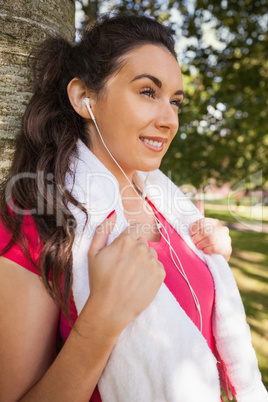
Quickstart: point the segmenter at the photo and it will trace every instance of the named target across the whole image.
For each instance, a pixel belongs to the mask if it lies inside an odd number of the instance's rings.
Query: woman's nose
[[[179,127],[178,109],[168,101],[169,102],[162,102],[160,106],[159,107],[158,115],[156,119],[156,124],[157,128],[162,130],[166,130],[168,129],[172,131],[175,135]]]

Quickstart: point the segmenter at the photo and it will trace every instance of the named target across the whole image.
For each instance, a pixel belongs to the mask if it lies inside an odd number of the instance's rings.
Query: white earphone
[[[90,100],[89,98],[85,98],[82,100],[82,104],[84,104],[87,108],[93,121],[95,122],[96,120],[94,115],[91,109],[90,104]]]
[[[91,109],[90,104],[90,98],[83,98],[82,102],[86,107],[94,123],[101,140],[105,148],[111,157],[123,174],[137,195],[142,199],[143,203],[149,212],[154,218],[157,227],[161,235],[167,244],[168,244],[171,258],[174,264],[177,268],[180,273],[185,280],[189,288],[193,298],[200,317],[200,330],[202,334],[202,318],[201,307],[198,298],[191,285],[186,275],[180,260],[174,249],[171,244],[170,240],[169,235],[166,229],[152,211],[149,207],[145,201],[146,193],[147,181],[149,173],[147,175],[144,184],[142,195],[140,195],[123,170],[119,164],[113,156],[108,148],[105,143],[99,129],[94,115]],[[176,263],[174,259],[174,255],[178,261],[179,267]],[[166,236],[161,232],[161,228],[165,232]]]

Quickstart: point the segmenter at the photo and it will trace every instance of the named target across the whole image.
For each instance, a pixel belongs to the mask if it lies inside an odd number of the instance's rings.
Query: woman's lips
[[[140,139],[146,147],[153,151],[157,152],[161,152],[163,150],[164,144],[167,140],[166,138],[156,137],[140,137]]]

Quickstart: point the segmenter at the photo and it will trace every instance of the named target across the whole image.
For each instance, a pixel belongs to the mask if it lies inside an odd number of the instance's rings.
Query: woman
[[[148,18],[129,15],[120,15],[105,19],[86,32],[81,42],[73,47],[62,39],[52,39],[44,43],[35,54],[34,68],[35,90],[24,116],[9,177],[3,186],[1,196],[1,250],[0,269],[1,317],[0,343],[2,363],[0,400],[45,401],[51,400],[78,401],[169,401],[220,401],[220,389],[217,364],[225,387],[229,380],[238,401],[264,401],[268,397],[262,384],[237,290],[224,258],[218,255],[211,257],[206,255],[218,253],[228,259],[231,251],[228,233],[216,221],[203,219],[196,209],[158,169],[162,159],[178,129],[178,111],[183,99],[182,80],[174,49],[174,42],[163,26]],[[55,350],[57,329],[65,343],[57,355]],[[229,331],[237,319],[242,330]]]

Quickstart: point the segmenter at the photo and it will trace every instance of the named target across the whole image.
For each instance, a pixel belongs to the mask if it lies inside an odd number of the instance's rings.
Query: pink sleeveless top
[[[214,353],[214,341],[212,331],[212,313],[214,301],[214,285],[212,277],[207,267],[188,246],[180,236],[157,210],[151,204],[157,217],[165,227],[169,234],[171,243],[179,258],[190,283],[198,298],[201,307],[203,326],[203,335],[212,351]],[[188,316],[199,329],[200,327],[200,318],[190,291],[186,282],[174,264],[170,256],[169,247],[161,236],[160,242],[148,242],[150,247],[153,247],[157,252],[159,261],[164,265],[166,272],[166,277],[164,282]],[[30,253],[34,262],[37,262],[42,246],[38,240],[38,234],[36,226],[31,216],[26,216],[23,218],[22,229],[28,241]],[[10,250],[3,256],[17,263],[32,272],[39,275],[33,264],[27,258],[18,244],[14,244]],[[61,336],[64,342],[70,333],[71,328],[65,316],[61,313],[60,317],[59,330]],[[10,233],[6,231],[0,221],[0,251],[6,246],[11,237]],[[74,323],[77,317],[77,313],[74,302],[71,296],[70,303],[70,315]],[[101,398],[97,386],[90,400],[92,402],[101,402]]]

